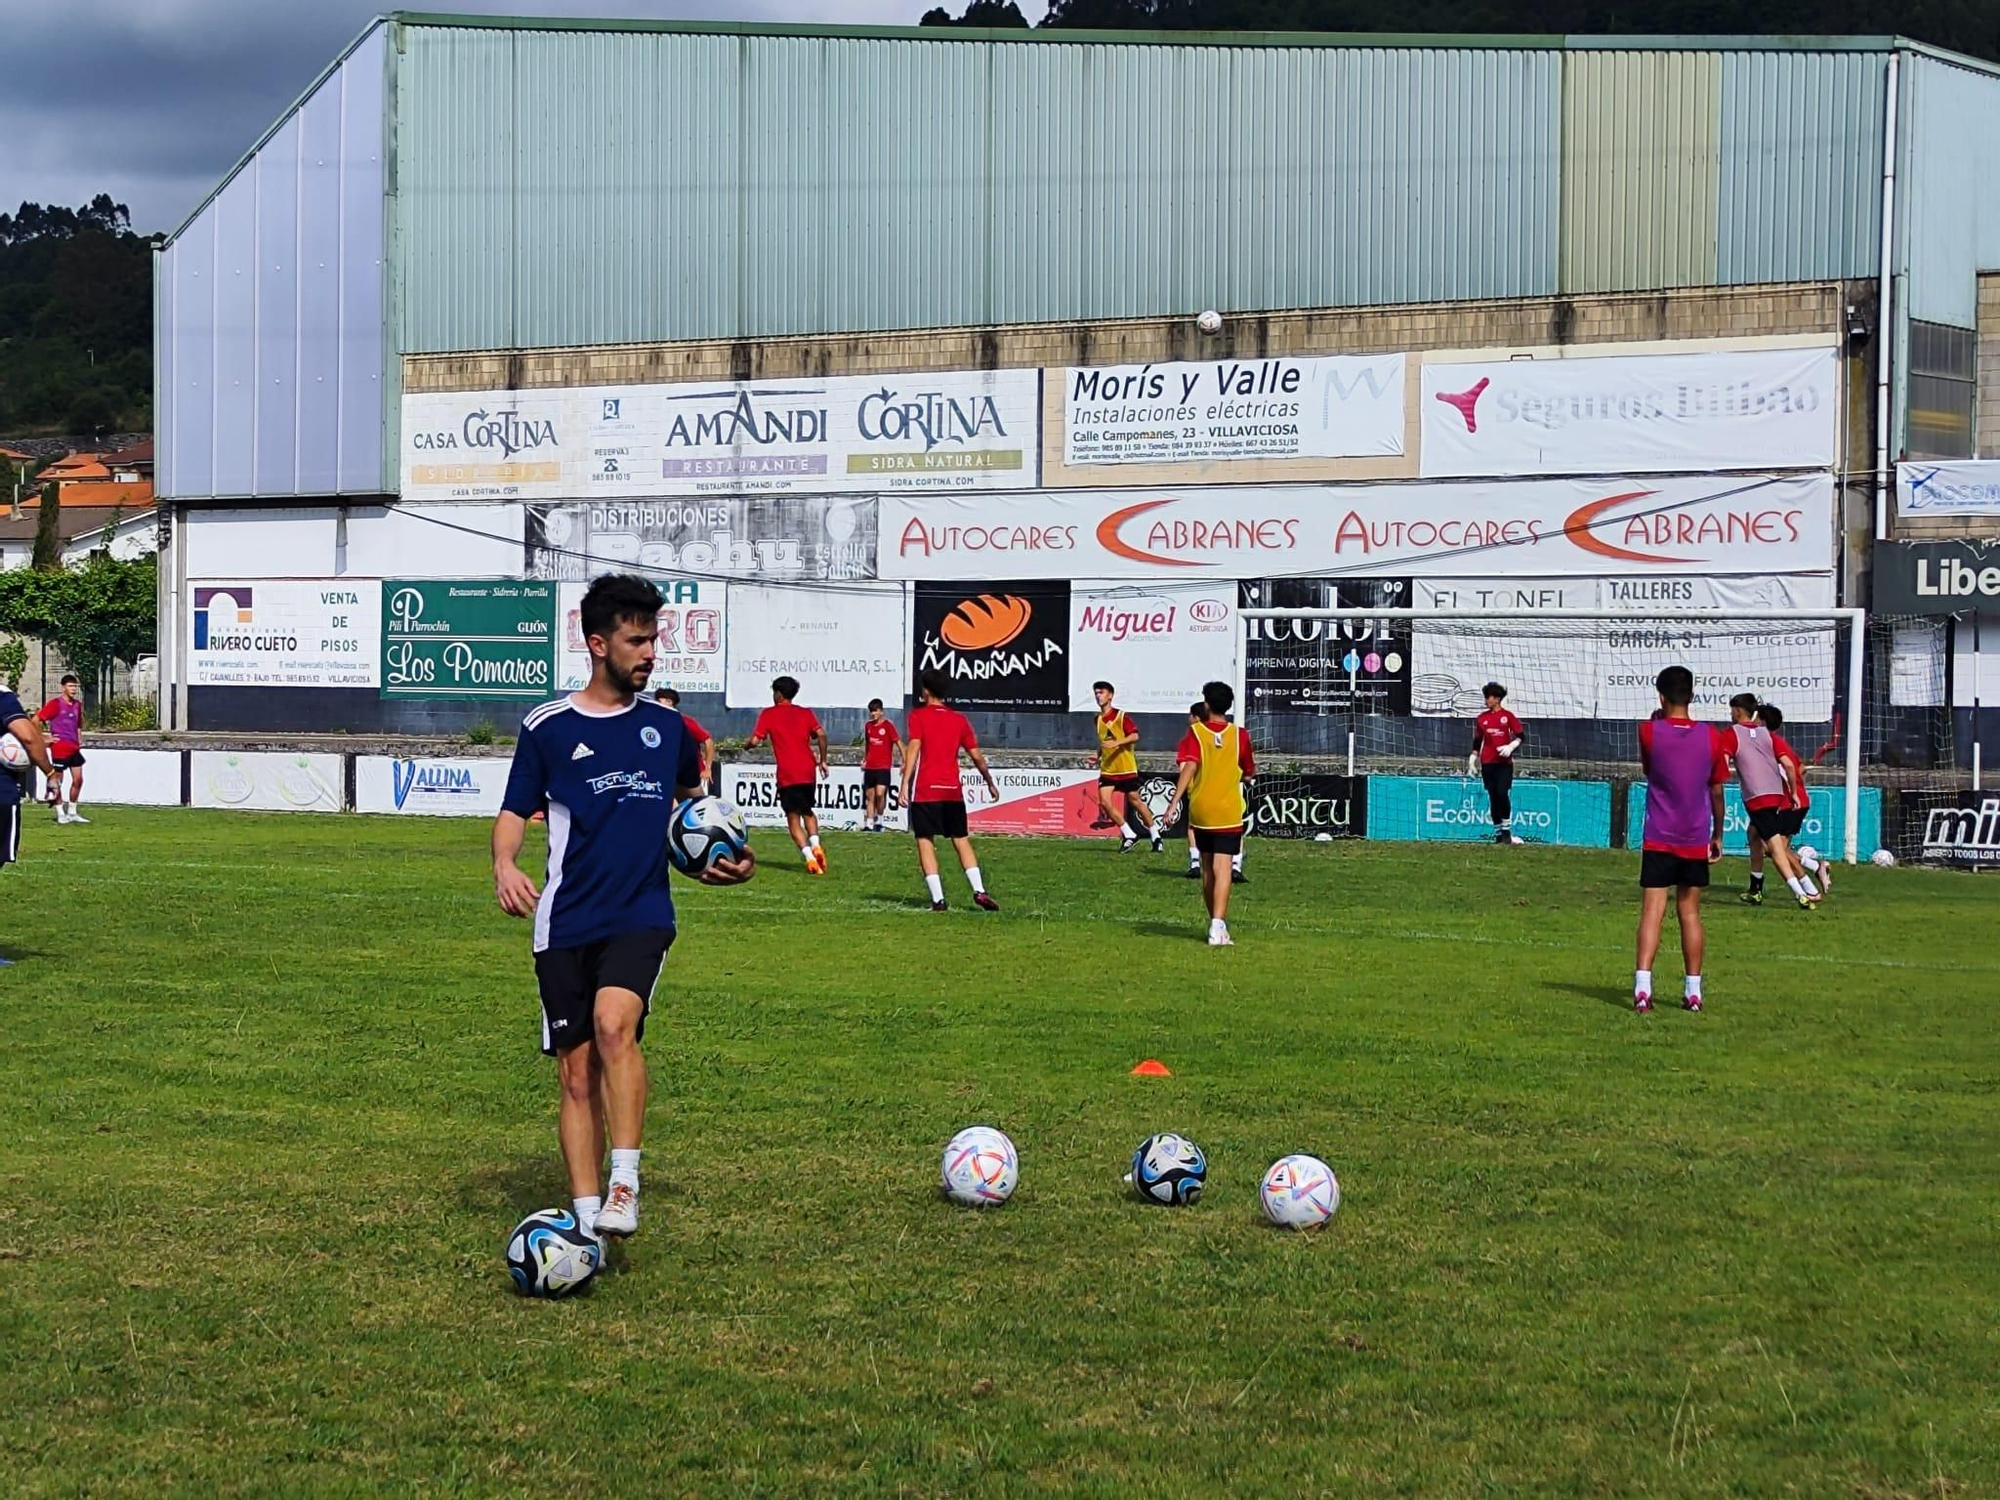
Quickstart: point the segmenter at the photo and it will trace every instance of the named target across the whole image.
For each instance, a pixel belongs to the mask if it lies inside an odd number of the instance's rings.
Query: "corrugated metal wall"
[[[383,484],[385,371],[395,357],[384,341],[383,291],[386,34],[379,27],[368,34],[155,258],[156,412],[159,493],[166,498],[245,497],[378,492]]]
[[[1905,308],[1908,318],[1966,328],[1976,327],[1976,276],[1981,270],[2000,270],[2000,77],[1919,55],[1906,58],[1905,116],[1899,131],[1903,141],[1901,206],[1907,273]]]

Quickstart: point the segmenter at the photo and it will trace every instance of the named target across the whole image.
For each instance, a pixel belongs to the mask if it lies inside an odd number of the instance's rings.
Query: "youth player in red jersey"
[[[816,771],[823,774],[828,766],[828,739],[814,712],[794,703],[800,687],[796,679],[785,674],[772,682],[773,706],[760,714],[747,744],[754,747],[768,740],[773,747],[779,802],[787,818],[787,828],[810,873],[824,876],[827,866],[815,810]]]
[[[677,690],[664,686],[654,694],[655,700],[674,711],[680,718],[690,738],[694,741],[699,759],[700,784],[705,788],[711,785],[711,772],[713,764],[713,737],[692,716],[680,708],[681,697]]]
[[[886,714],[882,700],[877,697],[868,703],[868,718],[864,728],[863,790],[864,804],[864,831],[885,832],[883,820],[893,771],[899,768],[902,757],[901,738],[893,722]]]
[[[1508,689],[1497,682],[1490,682],[1482,688],[1486,709],[1476,718],[1473,733],[1473,751],[1467,769],[1477,768],[1488,793],[1491,819],[1496,830],[1495,841],[1503,846],[1522,843],[1511,832],[1511,788],[1514,772],[1513,757],[1525,738],[1525,726],[1504,704]]]
[[[918,707],[909,715],[902,771],[901,798],[916,842],[919,861],[934,913],[947,911],[933,840],[940,837],[951,839],[978,908],[997,912],[999,903],[987,892],[968,833],[967,814],[959,772],[959,753],[963,749],[982,776],[996,803],[999,799],[997,784],[966,717],[947,706],[948,683],[942,672],[929,668],[918,678]]]
[[[1790,799],[1779,819],[1780,829],[1790,845],[1792,856],[1799,864],[1807,890],[1817,896],[1811,880],[1816,875],[1821,889],[1830,894],[1831,880],[1830,861],[1809,853],[1796,843],[1810,807],[1810,793],[1805,782],[1803,761],[1780,733],[1785,718],[1781,710],[1769,704],[1759,704],[1756,717],[1771,732],[1772,748],[1788,781]],[[1753,827],[1750,842],[1751,888],[1742,898],[1748,904],[1761,904],[1765,842]]]

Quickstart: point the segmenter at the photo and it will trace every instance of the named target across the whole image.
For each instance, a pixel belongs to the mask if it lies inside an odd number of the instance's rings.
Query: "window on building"
[[[1976,335],[1972,330],[1913,320],[1910,325],[1908,400],[1908,447],[1912,458],[1970,457],[1973,453],[1973,420],[1976,386]]]

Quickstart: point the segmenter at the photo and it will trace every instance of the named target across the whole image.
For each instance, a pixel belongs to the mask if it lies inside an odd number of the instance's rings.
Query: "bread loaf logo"
[[[998,650],[1017,638],[1032,620],[1033,610],[1028,601],[1017,596],[985,594],[961,601],[944,618],[938,632],[946,644],[960,651]]]

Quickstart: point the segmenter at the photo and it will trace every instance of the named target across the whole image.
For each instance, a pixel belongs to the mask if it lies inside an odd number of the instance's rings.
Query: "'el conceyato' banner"
[[[1426,360],[1421,379],[1420,473],[1425,477],[1627,473],[1832,467],[1836,461],[1839,420],[1837,351],[1832,346],[1777,349],[1499,360],[1463,363]]]
[[[1480,483],[1193,488],[1040,492],[972,498],[894,494],[880,497],[879,572],[884,579],[960,580],[987,577],[1161,581],[1338,574],[1417,576],[1549,576],[1581,573],[1598,577],[1824,572],[1834,565],[1833,481],[1830,475],[1740,475],[1602,480],[1523,480]]]

